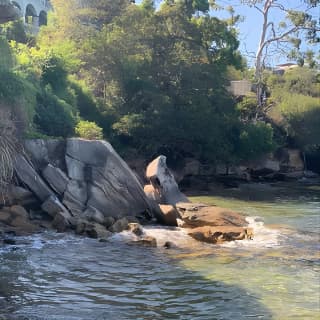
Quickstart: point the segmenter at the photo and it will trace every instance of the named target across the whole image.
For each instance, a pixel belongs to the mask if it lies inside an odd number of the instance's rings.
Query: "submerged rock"
[[[139,244],[144,246],[157,247],[157,243],[156,238],[155,238],[151,236],[148,236],[144,237],[138,240],[134,241],[134,243]]]
[[[253,230],[250,228],[231,226],[218,226],[214,227],[210,226],[205,226],[192,229],[188,232],[190,236],[199,241],[215,244],[221,243],[227,241],[231,241],[248,239],[252,239],[253,235]]]

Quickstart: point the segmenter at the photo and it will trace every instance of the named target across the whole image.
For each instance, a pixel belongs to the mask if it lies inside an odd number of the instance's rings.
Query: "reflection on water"
[[[102,243],[95,240],[66,235],[48,233],[19,239],[19,245],[0,249],[0,319],[60,320],[105,319],[153,319],[206,319],[320,319],[319,273],[320,269],[318,222],[320,203],[319,191],[300,187],[292,193],[271,192],[272,197],[266,200],[266,192],[261,189],[255,192],[264,192],[264,198],[245,201],[239,195],[227,198],[219,197],[203,197],[195,199],[229,207],[248,213],[250,222],[254,227],[256,234],[255,240],[238,241],[218,246],[200,243],[188,237],[183,230],[154,227],[147,228],[146,232],[156,236],[160,247],[148,248],[127,244],[129,233],[124,233],[116,236],[108,242]],[[174,249],[166,250],[160,246],[169,240],[175,244]],[[276,224],[269,228],[268,223]]]
[[[30,319],[98,319],[229,319],[236,316],[240,319],[255,317],[270,318],[268,308],[260,304],[259,299],[250,295],[239,286],[225,283],[218,280],[210,280],[177,264],[165,254],[164,250],[153,248],[143,248],[118,242],[102,243],[87,239],[69,238],[64,242],[49,234],[44,236],[46,242],[42,248],[33,248],[32,242],[13,252],[2,253],[1,258],[0,294],[3,298],[1,305],[4,314],[9,319],[20,319],[19,316],[24,316]],[[226,307],[232,302],[232,306]]]

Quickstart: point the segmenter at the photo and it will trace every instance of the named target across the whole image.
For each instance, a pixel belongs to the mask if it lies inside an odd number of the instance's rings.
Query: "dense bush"
[[[97,124],[93,122],[86,121],[80,120],[82,121],[79,121],[75,128],[75,131],[78,136],[85,139],[92,140],[96,140],[103,139],[102,127],[101,129]]]
[[[65,137],[72,136],[74,132],[75,125],[77,121],[76,116],[72,111],[72,107],[64,101],[60,99],[55,95],[48,89],[44,89],[42,92],[37,95],[37,104],[35,109],[36,113],[34,118],[34,122],[40,132],[41,133],[49,136],[58,137]]]
[[[283,128],[287,136],[287,141],[291,146],[300,148],[304,150],[315,148],[320,145],[320,92],[320,83],[317,71],[306,68],[299,67],[287,72],[282,76],[276,75],[269,76],[268,82],[270,93],[270,97],[268,101],[273,107],[269,114],[276,123]]]

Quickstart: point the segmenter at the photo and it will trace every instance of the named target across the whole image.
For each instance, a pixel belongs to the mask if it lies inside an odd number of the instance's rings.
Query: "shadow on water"
[[[200,196],[204,197],[209,196],[222,197],[226,199],[233,199],[250,202],[252,201],[263,202],[277,202],[278,200],[299,201],[303,197],[306,199],[320,199],[320,180],[314,179],[310,180],[293,182],[258,183],[247,183],[241,184],[236,188],[225,188],[217,185],[211,188],[210,191],[190,191],[186,194],[191,197],[196,196]]]
[[[36,320],[73,320],[90,319],[94,320],[151,319],[201,319],[205,320],[226,319],[273,319],[270,310],[262,304],[259,298],[239,286],[206,279],[198,273],[188,270],[160,249],[146,248],[118,243],[101,243],[88,239],[75,239],[68,242],[49,240],[39,249],[30,244],[17,250],[0,253],[0,319],[13,320],[23,319]]]

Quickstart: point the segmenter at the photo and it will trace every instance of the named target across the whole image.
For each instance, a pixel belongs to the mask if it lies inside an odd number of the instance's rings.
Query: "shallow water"
[[[130,244],[130,233],[118,234],[106,243],[70,235],[47,233],[19,239],[18,245],[0,249],[0,319],[70,320],[87,319],[208,319],[320,319],[319,288],[320,282],[319,229],[320,198],[318,189],[308,185],[299,185],[289,188],[283,185],[268,187],[248,185],[239,190],[228,190],[227,196],[201,197],[192,200],[209,202],[239,210],[249,215],[248,219],[255,231],[255,240],[238,241],[219,246],[204,244],[191,240],[183,230],[154,227],[146,228],[146,233],[156,236],[159,248],[148,248]],[[167,250],[161,246],[169,240],[174,244],[174,248]]]

